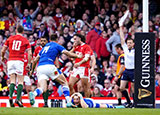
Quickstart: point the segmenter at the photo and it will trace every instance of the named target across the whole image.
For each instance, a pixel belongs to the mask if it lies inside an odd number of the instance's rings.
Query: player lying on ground
[[[94,100],[90,98],[85,98],[83,99],[82,95],[79,93],[74,93],[70,98],[70,102],[72,103],[72,107],[78,108],[76,107],[83,108],[126,108],[122,105],[123,106],[115,106],[108,104],[104,104],[96,103],[95,100]]]

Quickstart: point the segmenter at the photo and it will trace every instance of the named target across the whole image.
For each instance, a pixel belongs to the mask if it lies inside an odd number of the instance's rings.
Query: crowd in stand
[[[115,49],[115,45],[120,43],[119,27],[118,22],[128,8],[130,15],[125,22],[124,27],[125,38],[130,37],[134,39],[135,32],[142,32],[142,1],[134,0],[33,0],[0,0],[0,50],[7,38],[16,34],[15,29],[18,24],[21,24],[24,28],[24,35],[29,41],[31,45],[32,49],[32,53],[34,53],[35,48],[40,45],[39,39],[44,36],[48,37],[53,34],[56,33],[58,37],[58,43],[63,46],[68,50],[71,50],[73,43],[72,38],[75,33],[83,34],[86,38],[86,44],[89,44],[94,53],[96,57],[96,65],[93,72],[91,74],[91,89],[93,97],[117,97],[113,89],[115,83],[114,78],[116,74],[117,63],[116,62],[119,55],[118,54]],[[150,14],[149,19],[149,31],[155,33],[156,39],[156,72],[157,72],[155,77],[156,83],[156,96],[160,98],[160,32],[160,9],[158,9],[160,2],[157,0],[149,0],[149,10]],[[0,61],[0,96],[8,96],[9,77],[7,74],[6,66],[7,60],[4,62]],[[62,54],[59,58],[59,68],[64,74],[67,79],[69,79],[70,73],[72,71],[73,63],[66,55]],[[48,87],[50,96],[63,96],[61,85],[50,81]],[[30,80],[31,82],[31,91],[38,85],[37,82],[36,74],[33,74]],[[83,89],[80,82],[78,82],[75,87],[76,91],[83,93]],[[27,94],[26,87],[24,87],[23,95]],[[8,53],[4,56],[8,59]]]

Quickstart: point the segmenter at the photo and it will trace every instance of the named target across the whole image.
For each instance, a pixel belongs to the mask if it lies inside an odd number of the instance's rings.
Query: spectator
[[[34,24],[34,28],[38,28],[39,30],[40,26],[41,22],[42,24],[42,14],[39,13],[36,18],[34,22],[35,26]]]
[[[106,97],[107,97],[111,95],[112,91],[111,83],[109,79],[105,79],[104,82],[104,88],[102,89],[101,94],[105,96]]]
[[[48,24],[49,20],[54,18],[50,17],[52,16],[49,16],[49,12],[48,8],[45,8],[43,12],[44,15],[42,19],[42,23]],[[57,26],[57,25],[56,24],[56,26]]]
[[[61,10],[58,6],[58,8],[56,8],[56,15],[53,17],[56,23],[57,27],[59,26],[61,21],[63,18],[63,16],[61,12]]]
[[[93,74],[91,76],[91,88],[93,92],[94,87],[97,86],[100,90],[100,92],[103,88],[103,86],[97,82],[99,81],[98,80],[97,75]]]
[[[104,97],[104,95],[102,93],[101,95],[100,88],[97,86],[95,86],[93,90],[92,97]]]
[[[98,22],[95,24],[95,28],[89,32],[88,33],[86,37],[86,42],[89,46],[90,44],[91,49],[95,52],[96,52],[96,42],[100,36],[101,32],[100,27],[100,22]]]
[[[115,49],[115,45],[120,43],[120,37],[119,33],[119,29],[118,27],[111,37],[107,40],[106,44],[107,48],[107,50],[113,54],[115,57],[117,61],[119,55],[118,54]],[[110,48],[110,46],[111,46],[111,47]],[[111,50],[111,48],[112,48],[112,49]]]
[[[76,22],[75,29],[77,33],[81,33],[79,32],[81,31],[83,26],[84,26],[84,22],[81,20],[77,20]]]
[[[65,26],[63,30],[63,35],[65,43],[63,45],[66,49],[67,47],[67,43],[71,40],[71,36],[69,34],[69,27],[67,26]]]
[[[43,24],[40,24],[40,28],[38,32],[37,31],[38,38],[40,38],[44,36],[47,36],[49,40],[48,30],[46,28],[45,24],[41,23]]]
[[[4,21],[5,23],[5,30],[9,30],[10,25],[11,26],[14,26],[15,28],[16,24],[16,19],[11,11],[8,15],[8,19]]]
[[[116,13],[118,13],[121,9],[124,4],[123,5],[123,0],[115,0],[115,1],[112,6],[112,11]]]
[[[41,5],[40,1],[39,3],[38,1],[38,6],[36,10],[31,14],[29,14],[29,10],[28,9],[24,9],[24,11],[22,15],[18,9],[18,2],[16,1],[15,0],[14,5],[15,9],[18,16],[21,20],[21,25],[23,25],[25,31],[27,31],[31,32],[33,28],[32,22],[33,20],[36,16],[38,12]]]
[[[139,8],[138,4],[134,1],[136,0],[128,0],[127,5],[127,9],[131,12],[133,12],[133,10],[138,10]]]
[[[108,40],[106,31],[104,31],[103,30],[102,35],[96,42],[96,52],[98,60],[101,61],[101,65],[102,63],[102,61],[105,60],[109,61],[110,53],[109,53],[105,44],[107,40]]]

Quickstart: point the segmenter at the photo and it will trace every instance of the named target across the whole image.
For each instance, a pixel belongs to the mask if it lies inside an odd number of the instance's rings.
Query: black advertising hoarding
[[[134,99],[135,107],[138,108],[155,108],[155,68],[155,37],[154,33],[136,33],[135,36],[135,92]]]

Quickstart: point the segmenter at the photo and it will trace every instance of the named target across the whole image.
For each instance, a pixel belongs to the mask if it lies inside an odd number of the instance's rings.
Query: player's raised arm
[[[123,45],[125,42],[123,30],[123,24],[129,14],[129,10],[128,9],[120,20],[119,22],[120,32],[121,45]]]
[[[120,29],[120,33],[121,45],[124,45],[125,42],[123,30],[123,27],[121,25]]]

